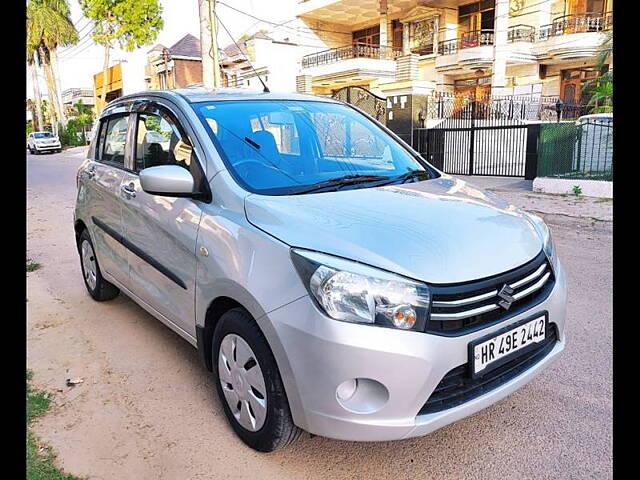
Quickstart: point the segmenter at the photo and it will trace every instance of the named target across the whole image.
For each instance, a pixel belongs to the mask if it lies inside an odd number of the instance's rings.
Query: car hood
[[[464,181],[446,175],[433,180],[380,187],[290,196],[274,196],[248,195],[245,201],[245,210],[249,222],[289,245],[331,254],[364,263],[429,283],[441,284],[463,282],[495,275],[517,267],[534,258],[542,249],[542,241],[533,225],[520,210],[493,194],[470,186]]]

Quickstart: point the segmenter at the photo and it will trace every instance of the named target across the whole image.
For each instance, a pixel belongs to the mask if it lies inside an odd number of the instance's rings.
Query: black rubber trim
[[[95,217],[91,216],[92,220],[94,224],[129,250],[178,285],[187,291],[187,285],[176,275],[170,270],[139,248],[125,238],[120,234]]]
[[[213,365],[211,351],[212,342],[211,341],[213,334],[213,328],[199,325],[196,325],[196,332],[197,348],[200,360],[205,367],[209,372],[213,372]]]
[[[537,348],[524,352],[517,352],[516,356],[485,375],[474,378],[470,376],[471,367],[470,361],[449,371],[438,384],[427,401],[417,415],[423,415],[443,411],[463,404],[473,399],[490,392],[497,388],[514,379],[534,366],[542,360],[552,351],[559,339],[556,323],[548,322],[547,327],[547,336],[543,342],[537,344]]]

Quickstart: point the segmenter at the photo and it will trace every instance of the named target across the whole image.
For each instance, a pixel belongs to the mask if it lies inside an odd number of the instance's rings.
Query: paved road
[[[568,345],[560,361],[531,383],[503,401],[475,415],[425,437],[395,442],[355,443],[306,436],[290,448],[268,455],[253,452],[238,441],[226,422],[209,374],[201,368],[195,349],[124,296],[103,304],[92,302],[84,290],[73,240],[72,221],[76,171],[82,152],[28,157],[28,256],[44,265],[41,270],[28,274],[28,365],[34,371],[36,384],[55,393],[55,409],[37,423],[36,432],[57,451],[59,464],[76,475],[102,479],[195,479],[199,478],[284,479],[414,479],[589,478],[612,478],[612,244],[611,223],[554,215],[550,217],[557,248],[567,271],[570,289],[567,326]],[[84,383],[72,388],[64,386],[68,377],[83,377]]]

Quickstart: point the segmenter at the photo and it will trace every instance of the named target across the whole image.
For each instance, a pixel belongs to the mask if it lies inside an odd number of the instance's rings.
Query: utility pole
[[[220,87],[220,68],[219,63],[216,33],[217,31],[214,11],[215,7],[215,0],[198,0],[199,4],[200,30],[200,35],[203,75],[203,82],[206,88],[211,89]]]
[[[169,50],[165,47],[162,52],[162,56],[164,64],[164,84],[165,82],[164,88],[166,89],[170,89],[169,82],[169,72],[167,63],[169,55]],[[174,89],[175,87],[175,79],[174,81]]]
[[[212,48],[213,63],[214,77],[214,82],[215,88],[219,88],[221,85],[220,67],[217,40],[217,17],[215,14],[216,0],[208,0],[211,8],[210,13],[211,24]]]

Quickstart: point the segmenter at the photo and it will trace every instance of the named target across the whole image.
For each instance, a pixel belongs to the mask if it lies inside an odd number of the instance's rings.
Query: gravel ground
[[[58,453],[57,463],[70,473],[95,479],[188,479],[207,478],[394,479],[433,478],[457,479],[540,478],[612,478],[612,222],[605,216],[613,203],[593,203],[603,210],[595,216],[582,214],[583,205],[571,206],[571,199],[545,199],[521,187],[489,186],[519,206],[544,205],[537,209],[550,224],[559,254],[568,273],[569,293],[567,328],[568,345],[562,357],[538,378],[500,403],[425,437],[395,442],[363,443],[336,441],[307,435],[290,448],[268,455],[256,453],[243,445],[228,427],[210,375],[200,366],[195,349],[123,295],[107,303],[94,303],[86,293],[80,274],[72,226],[76,171],[85,149],[73,149],[59,154],[28,157],[28,256],[43,265],[40,270],[28,274],[28,367],[34,371],[34,384],[55,393],[54,410],[35,424],[35,432]],[[83,377],[84,382],[74,387],[65,387],[66,378]]]

